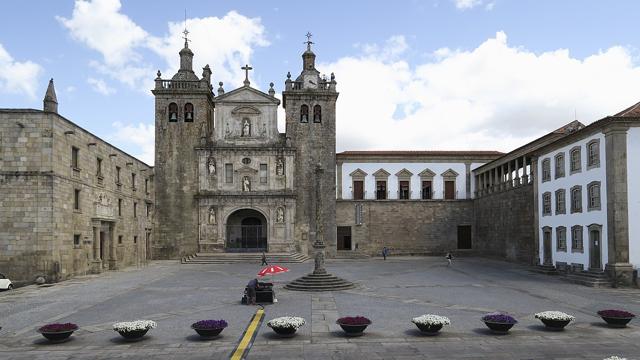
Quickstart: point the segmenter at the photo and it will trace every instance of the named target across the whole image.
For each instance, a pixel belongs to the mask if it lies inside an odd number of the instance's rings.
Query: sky
[[[107,141],[152,165],[154,154],[154,100],[150,91],[158,70],[168,79],[178,70],[185,16],[197,76],[205,64],[211,65],[213,84],[222,81],[227,92],[243,84],[243,64],[252,65],[251,85],[265,92],[273,81],[278,95],[283,89],[287,71],[299,75],[306,32],[312,32],[318,70],[325,74],[335,73],[339,95],[337,106],[337,150],[489,150],[510,151],[577,118],[586,125],[640,101],[640,40],[637,24],[640,0],[478,0],[310,1],[98,0],[57,1],[37,0],[3,0],[0,15],[0,108],[40,108],[49,78],[54,78],[60,114]],[[284,133],[284,119],[280,110],[279,129]]]

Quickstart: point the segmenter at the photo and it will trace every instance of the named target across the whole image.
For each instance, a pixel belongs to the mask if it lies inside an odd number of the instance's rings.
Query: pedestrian
[[[450,266],[452,265],[452,261],[453,257],[451,253],[449,251],[446,255],[446,258],[448,262],[448,265],[446,266]]]
[[[256,303],[256,290],[258,286],[258,280],[254,278],[254,279],[250,280],[248,284],[247,285],[247,292],[248,304],[251,305],[255,305]]]
[[[268,264],[265,252],[263,250],[261,260],[261,266],[268,265]]]
[[[385,245],[385,247],[383,247],[382,252],[383,260],[386,260],[388,253],[388,249]]]

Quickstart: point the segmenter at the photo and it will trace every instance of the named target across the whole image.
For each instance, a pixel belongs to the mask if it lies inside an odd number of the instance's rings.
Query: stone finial
[[[218,92],[218,96],[223,95],[225,91],[224,92],[223,86],[223,82],[221,82],[223,81],[219,82],[219,87],[217,91]]]
[[[335,82],[335,74],[332,72],[330,76],[331,82]]]
[[[274,84],[272,81],[270,84],[270,88],[268,92],[270,96],[275,96]]]
[[[161,78],[161,73],[159,69],[157,72],[157,75],[156,80],[162,79]]]
[[[292,85],[291,74],[289,71],[287,74],[287,80],[285,82],[285,90],[292,90]]]
[[[48,85],[43,102],[43,111],[48,112],[58,113],[58,105],[57,98],[54,85],[53,78],[51,78]]]
[[[287,76],[286,74],[288,80],[292,79],[291,78],[291,73],[289,72],[287,72]]]

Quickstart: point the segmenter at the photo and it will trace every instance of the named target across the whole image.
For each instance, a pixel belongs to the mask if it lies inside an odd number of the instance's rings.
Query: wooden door
[[[552,265],[552,257],[551,242],[552,244],[551,235],[551,231],[549,230],[545,230],[543,234],[543,260],[545,265]]]
[[[455,199],[455,182],[453,181],[446,181],[444,182],[445,188],[445,199]]]
[[[600,230],[590,230],[590,241],[591,245],[590,254],[590,269],[601,270],[601,247]]]
[[[358,200],[364,199],[364,188],[363,181],[354,181],[353,184],[353,199]]]
[[[472,249],[471,225],[460,225],[462,226],[458,226],[458,232],[457,230],[458,240],[458,249]]]
[[[422,199],[431,199],[432,197],[432,182],[430,181],[422,181]]]

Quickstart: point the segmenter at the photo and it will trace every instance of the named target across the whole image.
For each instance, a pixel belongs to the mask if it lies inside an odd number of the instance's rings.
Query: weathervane
[[[306,33],[308,34],[304,35],[307,37],[307,41],[303,43],[307,44],[307,50],[311,51],[311,44],[313,44],[312,40],[311,42],[311,38],[313,35],[309,32]]]
[[[192,40],[187,39],[189,38],[188,37],[189,32],[187,29],[187,15],[186,10],[185,8],[184,26],[184,30],[182,33],[184,34],[183,38],[185,41],[185,47],[188,47],[188,42]]]

